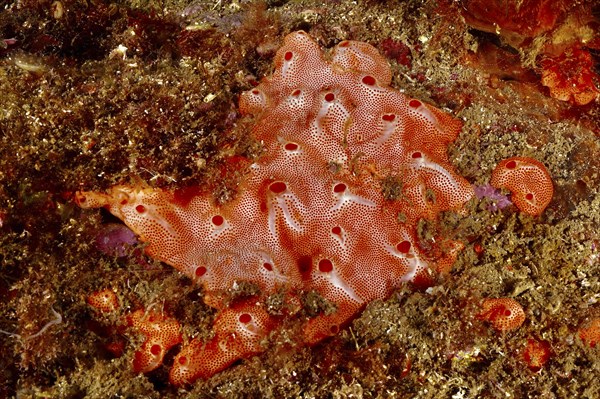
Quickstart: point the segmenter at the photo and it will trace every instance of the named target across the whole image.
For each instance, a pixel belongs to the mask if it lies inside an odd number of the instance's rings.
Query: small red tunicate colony
[[[525,314],[521,305],[515,300],[511,298],[490,298],[484,300],[481,306],[482,311],[478,314],[479,318],[488,322],[492,325],[494,329],[500,332],[509,332],[517,329],[525,322]]]
[[[552,355],[550,343],[548,341],[529,338],[527,342],[526,346],[523,352],[523,359],[528,367],[531,371],[536,372],[540,371],[548,361]]]
[[[137,332],[145,336],[145,340],[140,349],[135,352],[133,363],[134,372],[149,372],[154,370],[160,366],[167,351],[176,345],[182,342],[182,337],[179,323],[175,319],[167,317],[163,313],[152,310],[147,311],[140,309],[126,316],[127,323],[130,327]]]
[[[524,157],[513,157],[504,160],[499,163],[493,171],[490,183],[493,187],[508,189],[512,194],[511,200],[521,212],[534,216],[538,216],[542,214],[552,199],[554,191],[552,179],[546,167],[540,162],[532,158]]]
[[[94,309],[103,313],[112,313],[119,309],[119,302],[117,296],[114,291],[109,288],[106,288],[101,290],[96,291],[91,294],[86,298],[86,302]]]

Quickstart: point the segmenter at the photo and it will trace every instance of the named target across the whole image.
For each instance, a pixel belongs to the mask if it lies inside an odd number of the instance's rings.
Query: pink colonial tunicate
[[[148,254],[175,267],[204,288],[205,302],[217,309],[213,338],[205,342],[196,339],[186,340],[175,360],[169,376],[172,384],[181,385],[214,375],[239,359],[261,352],[269,332],[281,325],[281,316],[269,314],[264,300],[270,295],[285,292],[290,309],[298,309],[298,298],[307,292],[315,292],[332,304],[333,311],[314,316],[305,323],[302,340],[310,345],[337,333],[371,301],[388,297],[403,283],[430,280],[434,272],[450,269],[462,244],[453,242],[435,259],[428,258],[419,247],[415,225],[423,218],[434,220],[441,211],[460,210],[473,194],[473,187],[452,168],[447,155],[447,146],[455,140],[462,126],[458,120],[432,106],[406,96],[389,86],[392,76],[386,60],[369,44],[343,40],[328,55],[303,31],[288,34],[275,57],[274,73],[240,97],[240,113],[255,116],[254,137],[264,143],[265,151],[248,169],[236,199],[223,205],[214,204],[210,195],[192,194],[201,190],[174,191],[123,185],[112,187],[107,193],[79,192],[76,199],[82,208],[105,207],[139,235]],[[256,286],[261,294],[230,304],[223,296],[242,281]],[[384,197],[384,182],[393,175],[399,195],[392,199]]]

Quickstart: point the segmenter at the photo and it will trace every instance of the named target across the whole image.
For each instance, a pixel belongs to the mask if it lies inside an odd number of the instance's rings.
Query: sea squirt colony
[[[285,291],[287,304],[297,304],[304,293],[316,292],[334,308],[306,320],[303,341],[310,345],[334,334],[372,300],[385,299],[402,283],[430,281],[432,272],[450,270],[461,244],[447,240],[446,250],[436,260],[426,257],[416,239],[416,224],[423,218],[434,220],[441,211],[460,210],[473,194],[473,187],[455,172],[448,159],[446,146],[457,138],[462,124],[450,115],[390,88],[391,74],[387,61],[369,44],[344,40],[327,54],[303,31],[289,34],[275,56],[275,72],[253,89],[241,94],[240,111],[255,116],[254,136],[264,144],[264,152],[248,170],[236,199],[219,207],[201,189],[176,191],[122,185],[111,188],[107,193],[79,192],[76,199],[81,208],[104,207],[125,222],[147,244],[146,253],[178,269],[204,287],[205,302],[218,310],[210,341],[185,340],[169,374],[172,384],[181,385],[212,376],[239,359],[264,350],[263,344],[269,333],[281,323],[281,317],[268,313],[264,304],[268,296]],[[170,318],[133,313],[129,319],[148,339],[136,355],[136,370],[149,371],[159,366],[166,351],[183,340]],[[226,295],[239,282],[254,284],[261,295],[227,302]],[[396,182],[399,194],[392,199],[383,196],[383,181],[390,177]],[[154,330],[144,327],[153,322]]]

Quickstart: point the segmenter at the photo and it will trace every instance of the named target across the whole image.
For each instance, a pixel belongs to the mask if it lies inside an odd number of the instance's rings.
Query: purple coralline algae
[[[513,204],[510,200],[507,195],[502,194],[500,191],[489,184],[487,184],[480,186],[475,186],[474,191],[476,196],[479,200],[486,198],[490,200],[490,202],[487,206],[486,209],[491,212],[493,212],[505,208]]]

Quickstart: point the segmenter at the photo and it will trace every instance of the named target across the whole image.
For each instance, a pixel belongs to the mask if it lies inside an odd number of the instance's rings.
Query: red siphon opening
[[[335,185],[333,190],[334,190],[335,193],[342,193],[346,191],[347,186],[343,183],[339,183]]]
[[[399,243],[398,243],[396,247],[399,252],[406,254],[410,251],[411,245],[412,244],[408,241],[406,240]]]
[[[409,101],[408,105],[413,108],[417,108],[421,106],[423,104],[418,100],[416,100],[414,99]]]
[[[244,324],[245,324],[249,323],[252,319],[252,317],[251,315],[247,313],[244,313],[239,316],[239,321]]]
[[[278,181],[271,183],[271,185],[269,186],[269,190],[274,193],[277,194],[284,193],[282,192],[286,191],[287,187],[285,183],[280,181]]]
[[[333,266],[332,262],[328,259],[322,259],[321,261],[320,259],[318,266],[320,271],[324,273],[328,273],[332,271],[333,270]]]
[[[376,81],[375,78],[369,75],[362,77],[362,82],[367,85],[371,86],[375,85]]]
[[[212,223],[216,226],[221,226],[224,222],[224,218],[220,215],[216,215],[212,217]]]
[[[155,344],[150,348],[150,352],[155,356],[161,353],[161,346],[157,344]]]

